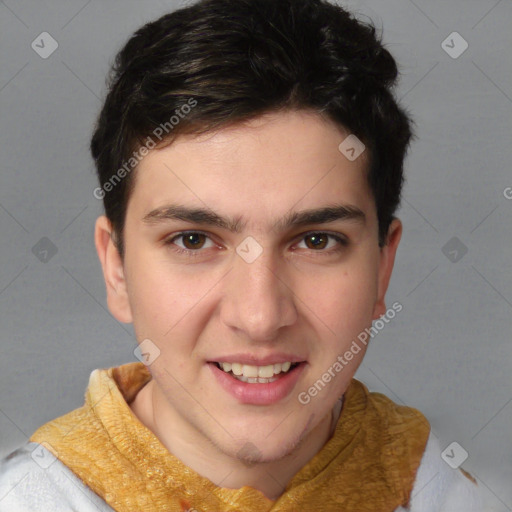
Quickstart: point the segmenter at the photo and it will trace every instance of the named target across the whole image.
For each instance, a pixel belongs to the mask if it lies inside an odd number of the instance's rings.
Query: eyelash
[[[319,251],[312,250],[313,253],[318,253],[314,256],[328,256],[341,251],[349,245],[348,241],[344,238],[338,235],[327,232],[317,231],[312,231],[301,235],[300,242],[312,235],[325,235],[337,241],[339,245],[337,248],[326,251],[327,250],[317,250]],[[163,243],[167,246],[174,246],[173,242],[178,239],[187,235],[194,234],[198,234],[206,236],[207,238],[211,240],[210,236],[206,233],[201,231],[185,231],[172,236],[172,238],[168,239]],[[171,248],[176,254],[185,255],[189,257],[196,257],[201,256],[201,249],[195,250],[188,250],[175,246]]]

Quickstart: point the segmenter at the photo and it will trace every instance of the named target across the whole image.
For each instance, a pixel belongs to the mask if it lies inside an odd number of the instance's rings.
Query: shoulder
[[[420,456],[423,452],[430,432],[430,424],[425,416],[418,410],[412,407],[398,404],[385,395],[381,393],[369,390],[365,384],[353,378],[350,386],[347,392],[347,398],[356,403],[355,409],[364,409],[365,413],[365,423],[371,419],[375,424],[379,424],[381,428],[381,432],[391,436],[407,436],[415,442],[418,441],[418,445]]]
[[[432,434],[429,422],[421,412],[416,409],[396,404],[384,395],[367,391],[368,400],[378,413],[386,430],[392,433],[391,437],[396,438],[398,444],[394,445],[394,454],[398,453],[403,450],[415,455],[416,462],[415,475],[411,487],[409,509],[398,508],[396,512],[479,512],[483,509],[481,490],[473,477],[460,468],[454,469],[447,464],[441,456],[442,450],[436,437]]]
[[[0,461],[0,512],[46,512],[50,509],[54,512],[62,512],[72,510],[79,512],[114,512],[99,496],[93,492],[67,467],[42,445],[30,441]]]
[[[408,512],[430,512],[434,510],[441,512],[481,512],[483,505],[481,492],[475,480],[467,473],[460,469],[452,469],[441,457],[442,450],[437,439],[431,432],[420,465],[417,472]],[[399,508],[396,512],[405,512],[405,509]]]

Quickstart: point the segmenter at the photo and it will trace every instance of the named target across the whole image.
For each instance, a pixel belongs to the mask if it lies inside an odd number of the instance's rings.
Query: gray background
[[[512,392],[512,346],[510,341],[512,305],[511,237],[512,203],[503,192],[512,185],[511,160],[512,78],[512,2],[508,0],[430,0],[354,0],[343,4],[384,28],[384,40],[400,64],[403,77],[397,94],[416,120],[418,137],[407,161],[407,182],[401,214],[405,229],[388,298],[403,304],[404,310],[377,335],[357,376],[373,390],[383,392],[395,401],[419,408],[428,418],[443,448],[455,440],[470,454],[462,466],[476,477],[488,497],[488,511],[512,511]],[[169,1],[99,0],[6,0],[0,3],[0,88],[1,150],[0,223],[1,237],[0,303],[3,340],[0,362],[0,457],[25,441],[38,426],[81,405],[90,372],[95,368],[112,366],[135,360],[133,330],[113,320],[106,308],[104,285],[93,244],[93,225],[103,206],[91,195],[96,183],[88,148],[92,127],[104,96],[105,76],[115,54],[131,33],[142,24],[185,3]],[[49,32],[60,46],[48,59],[42,59],[30,46],[43,31]],[[441,44],[455,30],[470,44],[464,54],[452,59]],[[46,236],[59,252],[45,255],[37,245]],[[458,41],[447,40],[454,51],[460,48]],[[456,236],[455,246],[443,247]]]

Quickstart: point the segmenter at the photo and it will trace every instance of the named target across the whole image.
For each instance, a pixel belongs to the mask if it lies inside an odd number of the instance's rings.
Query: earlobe
[[[394,265],[397,250],[402,234],[403,227],[400,219],[394,219],[388,231],[387,243],[380,251],[380,256],[378,276],[378,289],[377,300],[375,304],[373,317],[374,321],[386,313],[385,296],[388,288]]]
[[[122,259],[112,237],[113,233],[111,224],[107,217],[103,216],[97,219],[95,229],[95,244],[98,256],[102,267],[106,288],[108,306],[111,313],[119,322],[126,323],[132,323],[132,316],[129,302],[125,277],[124,266]]]

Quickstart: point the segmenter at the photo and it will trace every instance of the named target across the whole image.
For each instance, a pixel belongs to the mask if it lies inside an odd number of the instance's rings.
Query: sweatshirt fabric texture
[[[382,394],[371,392],[358,380],[353,379],[343,398],[343,407],[332,436],[318,453],[293,476],[282,495],[275,500],[268,499],[260,490],[247,486],[237,489],[219,487],[187,466],[165,448],[155,435],[140,422],[129,407],[138,392],[152,377],[143,363],[131,363],[118,367],[92,371],[83,406],[40,427],[25,445],[0,462],[0,512],[32,511],[121,512],[293,512],[301,510],[329,512],[434,512],[482,511],[476,481],[466,472],[452,469],[441,457],[439,445],[431,433],[429,423],[420,412],[412,408],[398,405]]]

